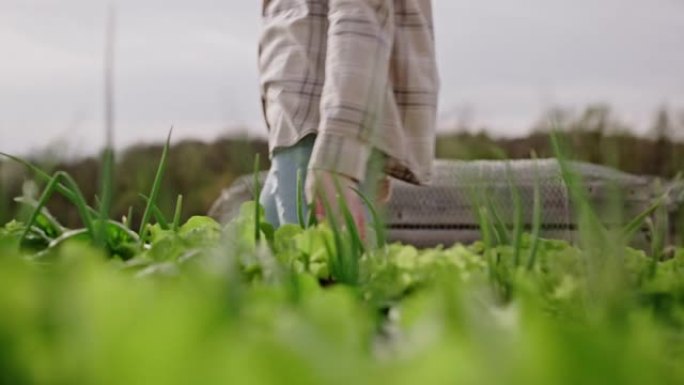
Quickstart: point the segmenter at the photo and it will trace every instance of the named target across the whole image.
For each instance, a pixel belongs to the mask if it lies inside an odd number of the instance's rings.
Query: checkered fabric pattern
[[[431,0],[262,0],[263,28],[259,53],[259,62],[264,113],[269,130],[269,146],[272,152],[279,148],[292,146],[308,134],[318,134],[308,169],[321,169],[336,172],[360,181],[365,178],[368,160],[375,148],[386,156],[385,172],[413,184],[427,184],[432,177],[438,88],[439,82],[436,65]]]

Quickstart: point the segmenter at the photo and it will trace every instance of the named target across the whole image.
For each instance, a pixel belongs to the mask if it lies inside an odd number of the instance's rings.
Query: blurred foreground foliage
[[[683,384],[684,375],[684,250],[677,251],[669,260],[658,261],[642,252],[607,243],[594,250],[576,248],[564,242],[540,240],[525,234],[518,246],[478,244],[423,250],[397,244],[376,246],[361,256],[346,254],[330,242],[337,234],[324,224],[306,229],[288,225],[254,240],[255,205],[246,204],[239,218],[223,227],[209,218],[194,217],[176,231],[151,227],[151,241],[130,260],[75,240],[34,253],[17,248],[21,223],[13,222],[0,229],[0,383],[23,384],[299,384],[539,384]],[[342,284],[332,265],[341,258],[356,258],[359,278],[352,284]],[[530,259],[534,249],[538,255],[533,264],[520,266],[515,255]]]

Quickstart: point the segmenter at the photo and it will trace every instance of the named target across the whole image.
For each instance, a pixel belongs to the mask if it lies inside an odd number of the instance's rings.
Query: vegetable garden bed
[[[23,384],[461,384],[684,384],[684,249],[663,250],[657,236],[652,241],[652,253],[626,247],[635,231],[643,226],[643,215],[616,231],[606,228],[589,211],[581,211],[577,247],[563,240],[545,240],[535,225],[528,234],[522,226],[497,223],[487,209],[481,209],[482,239],[471,244],[421,249],[376,238],[374,244],[362,244],[335,222],[305,227],[290,225],[272,230],[255,203],[245,203],[230,223],[223,225],[208,217],[195,217],[181,225],[178,214],[170,221],[154,208],[154,186],[140,228],[134,229],[130,215],[119,223],[82,203],[75,186],[59,184],[60,176],[50,179],[49,185],[76,202],[88,226],[79,230],[65,229],[41,207],[47,198],[24,201],[35,210],[28,223],[13,221],[0,228],[0,383]]]

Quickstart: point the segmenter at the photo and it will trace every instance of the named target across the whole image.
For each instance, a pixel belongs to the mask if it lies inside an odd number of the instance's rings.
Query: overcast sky
[[[508,135],[521,134],[538,119],[544,109],[556,105],[578,109],[590,103],[603,102],[613,105],[622,120],[645,127],[656,108],[664,103],[675,109],[684,107],[684,0],[434,0],[440,69],[443,83],[440,118],[444,127],[458,117],[491,127],[494,133]],[[119,147],[139,140],[160,141],[173,123],[176,137],[212,138],[244,126],[250,135],[264,135],[257,85],[256,50],[259,27],[258,0],[121,0],[115,1],[118,17],[116,76],[116,140]],[[102,144],[102,62],[107,0],[0,0],[0,151],[21,153],[60,141],[73,152],[93,152]]]

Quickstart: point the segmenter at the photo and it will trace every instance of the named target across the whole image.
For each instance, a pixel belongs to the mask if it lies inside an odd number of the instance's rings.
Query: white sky
[[[684,0],[433,0],[436,18],[439,60],[443,86],[440,115],[443,124],[467,116],[474,124],[491,126],[493,134],[520,135],[551,105],[578,108],[601,101],[612,105],[621,119],[645,128],[658,106],[666,104],[674,109],[684,109]],[[256,50],[259,27],[259,1],[249,0],[115,0],[118,17],[116,87],[117,145],[122,146],[139,140],[160,142],[173,123],[175,137],[195,137],[207,139],[248,126],[248,135],[264,135],[257,85]],[[92,153],[102,144],[102,60],[107,0],[0,0],[0,151],[22,153],[60,142],[69,152]]]

